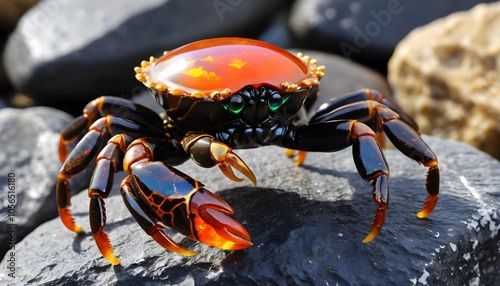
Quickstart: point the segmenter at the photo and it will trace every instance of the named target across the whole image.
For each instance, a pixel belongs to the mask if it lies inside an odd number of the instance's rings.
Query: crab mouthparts
[[[194,194],[191,200],[192,211],[199,213],[194,219],[194,223],[197,235],[200,242],[225,250],[237,250],[247,248],[253,245],[250,240],[250,235],[244,227],[232,217],[234,211],[226,202],[216,195],[207,190],[201,189]]]

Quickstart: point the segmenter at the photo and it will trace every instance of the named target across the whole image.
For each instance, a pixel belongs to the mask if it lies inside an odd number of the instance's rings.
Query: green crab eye
[[[244,99],[239,96],[233,96],[228,103],[223,105],[225,109],[232,113],[236,115],[240,113],[243,110],[244,106]]]
[[[283,105],[289,98],[290,97],[282,97],[281,94],[277,93],[273,93],[275,94],[272,94],[268,101],[268,105],[271,110],[271,111],[275,111]]]

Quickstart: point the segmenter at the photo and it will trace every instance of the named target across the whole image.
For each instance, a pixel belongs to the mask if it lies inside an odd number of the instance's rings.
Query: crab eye
[[[236,115],[238,114],[243,110],[244,106],[244,99],[239,96],[233,96],[227,104],[224,104],[224,108],[230,112]]]
[[[274,111],[281,107],[288,99],[290,97],[282,97],[281,94],[277,93],[273,93],[275,94],[272,94],[268,101],[268,105],[271,110]]]

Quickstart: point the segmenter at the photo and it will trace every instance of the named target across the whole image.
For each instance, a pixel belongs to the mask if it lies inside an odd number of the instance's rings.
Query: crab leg
[[[429,195],[427,198],[423,208],[417,215],[420,219],[429,215],[433,210],[438,200],[439,186],[439,171],[437,157],[428,146],[420,137],[416,131],[401,118],[400,114],[385,105],[374,101],[369,100],[352,103],[336,109],[330,113],[324,119],[357,119],[366,122],[373,122],[377,130],[383,130],[394,146],[410,159],[414,160],[418,163],[429,168],[427,173],[426,188]]]
[[[335,98],[328,102],[320,106],[309,122],[310,124],[340,119],[351,119],[349,118],[341,117],[334,112],[338,109],[350,104],[365,101],[374,101],[383,104],[399,114],[400,118],[415,130],[418,130],[418,126],[414,120],[408,115],[397,105],[389,100],[381,93],[372,89],[362,89],[355,92],[351,93]],[[362,119],[358,118],[351,118],[356,119],[365,123]]]
[[[377,235],[384,223],[389,201],[389,186],[388,182],[390,175],[389,168],[384,156],[376,140],[375,132],[365,124],[354,120],[338,120],[302,126],[288,132],[287,136],[283,139],[283,147],[308,151],[335,152],[351,145],[353,146],[353,158],[359,174],[366,181],[372,183],[372,191],[374,199],[378,206],[373,222],[371,231],[362,242],[369,242]]]
[[[335,120],[354,119],[369,125],[376,133],[376,138],[379,145],[385,149],[385,145],[382,126],[375,119],[371,111],[360,115],[358,108],[354,108],[354,110],[349,109],[349,106],[366,101],[372,101],[383,104],[399,114],[400,118],[415,130],[418,130],[418,126],[415,121],[400,108],[399,106],[392,102],[381,93],[372,89],[362,89],[355,92],[349,93],[333,99],[328,102],[321,105],[310,119],[308,124],[313,124]],[[301,165],[305,159],[307,152],[303,151],[299,151],[296,163],[297,167]],[[295,154],[294,150],[287,150],[285,154],[290,158]]]
[[[133,138],[125,135],[115,135],[102,150],[98,155],[96,167],[89,186],[88,195],[90,199],[89,212],[89,220],[92,233],[99,249],[102,254],[111,264],[116,265],[120,264],[120,262],[113,253],[113,249],[108,236],[103,230],[106,224],[106,212],[104,199],[108,197],[112,188],[114,175],[128,144]]]
[[[289,131],[282,143],[284,147],[308,151],[334,152],[353,144],[353,156],[358,172],[365,181],[371,182],[373,197],[378,206],[373,223],[373,228],[363,242],[368,242],[375,238],[382,227],[386,216],[389,199],[389,186],[388,182],[390,175],[388,166],[383,154],[376,140],[375,132],[365,124],[355,120],[336,120],[301,126]],[[420,218],[427,216],[432,212],[437,201],[439,189],[439,171],[436,157],[413,129],[397,118],[397,113],[387,108],[378,111],[380,119],[389,138],[403,154],[423,165],[429,167],[426,183],[427,191],[429,195],[423,208],[417,215]]]
[[[75,147],[66,159],[61,167],[58,177],[58,181],[56,187],[56,195],[59,214],[64,225],[70,230],[78,233],[83,231],[80,226],[76,226],[70,212],[69,207],[71,204],[70,198],[71,192],[71,188],[69,179],[78,175],[93,162],[99,152],[107,139],[113,135],[121,133],[132,134],[132,137],[138,137],[142,134],[151,134],[160,138],[165,135],[162,131],[152,126],[117,117],[109,116],[98,119],[90,126],[89,131]]]
[[[134,103],[128,100],[121,98],[109,96],[102,96],[87,104],[83,110],[83,114],[75,119],[64,128],[60,134],[59,151],[60,162],[65,161],[70,152],[70,145],[84,135],[93,123],[100,118],[109,115],[115,116],[132,120],[136,122],[145,123],[155,126],[161,129],[163,120],[153,111],[139,104]]]

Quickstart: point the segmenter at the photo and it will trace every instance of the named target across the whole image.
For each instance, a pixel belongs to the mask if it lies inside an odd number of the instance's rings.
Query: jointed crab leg
[[[383,104],[374,101],[368,100],[352,103],[338,108],[328,114],[328,116],[321,118],[325,120],[340,119],[359,119],[365,122],[371,122],[376,128],[376,130],[383,130],[394,145],[406,156],[424,166],[429,167],[426,183],[426,189],[429,195],[423,208],[417,215],[420,219],[429,215],[434,208],[438,200],[439,184],[439,171],[437,157],[412,127],[407,124],[407,120],[403,120],[397,112]]]
[[[149,134],[161,138],[165,136],[162,131],[152,126],[143,123],[139,123],[126,119],[111,116],[107,116],[97,120],[89,127],[89,131],[75,147],[66,159],[61,167],[58,177],[58,181],[56,187],[56,195],[60,217],[65,226],[70,230],[78,233],[82,231],[82,227],[76,226],[69,210],[71,189],[69,179],[77,175],[90,165],[95,158],[107,139],[113,135],[121,133],[131,134],[132,137],[137,137],[143,134]]]
[[[84,135],[92,124],[100,118],[109,115],[111,115],[132,120],[136,122],[149,124],[161,129],[163,121],[155,112],[143,106],[121,98],[109,96],[102,96],[87,104],[83,110],[83,114],[75,119],[63,129],[60,134],[59,151],[59,155],[61,162],[65,161],[70,152],[70,145]]]
[[[372,190],[375,202],[379,205],[373,223],[373,227],[370,233],[363,241],[368,242],[376,236],[383,225],[386,215],[389,199],[389,189],[388,180],[390,176],[388,166],[384,156],[375,138],[375,132],[363,123],[353,120],[338,120],[302,126],[290,131],[284,139],[283,142],[284,147],[308,151],[334,152],[353,145],[353,156],[359,175],[366,181],[372,183]]]
[[[373,89],[362,89],[355,92],[347,94],[343,96],[337,97],[326,103],[320,106],[309,122],[310,124],[340,119],[356,119],[365,123],[368,123],[359,118],[341,118],[339,114],[335,114],[335,111],[340,108],[350,104],[365,101],[374,101],[383,104],[399,114],[400,118],[418,132],[418,126],[412,118],[408,115],[397,105],[386,98],[385,98],[383,94]]]
[[[373,229],[362,242],[368,242],[375,238],[384,223],[389,200],[389,168],[375,138],[375,132],[366,125],[356,120],[336,120],[301,126],[288,132],[283,141],[283,147],[308,151],[336,151],[344,148],[352,144],[354,161],[361,177],[372,184],[372,190],[375,202],[379,205],[373,223]],[[439,173],[436,157],[429,148],[420,138],[416,132],[398,118],[396,113],[388,108],[382,108],[378,111],[378,117],[383,123],[385,132],[398,149],[406,155],[429,168],[426,185],[429,195],[421,212],[417,213],[419,217],[424,217],[431,213],[437,201],[439,185]]]
[[[126,149],[126,147],[134,138],[121,134],[115,136],[109,140],[107,144],[98,155],[97,160],[96,167],[89,186],[88,195],[90,199],[89,212],[89,219],[91,230],[97,245],[102,254],[111,264],[116,265],[121,262],[115,256],[107,233],[103,231],[106,224],[106,212],[104,199],[108,197],[112,189],[114,175]]]
[[[413,130],[418,131],[418,126],[414,120],[408,115],[397,105],[389,100],[381,93],[375,90],[365,88],[333,99],[328,102],[321,105],[310,119],[308,124],[312,124],[329,121],[351,119],[360,121],[368,125],[375,131],[378,144],[383,148],[385,147],[382,124],[374,111],[374,105],[378,105],[382,104],[399,114],[399,118],[409,125]],[[295,165],[299,166],[303,163],[307,152],[300,150]],[[285,154],[291,158],[294,154],[293,150],[289,150]]]
[[[90,183],[88,193],[90,199],[89,214],[90,227],[97,245],[102,254],[111,264],[116,265],[121,262],[114,256],[112,245],[106,232],[103,230],[106,224],[106,212],[104,200],[110,194],[113,183],[114,174],[123,158],[127,148],[135,138],[124,134],[119,134],[112,137],[97,157],[95,170]],[[176,155],[178,150],[183,150],[178,145],[166,144],[170,142],[164,142],[158,147],[152,142],[151,147],[155,149],[156,153],[171,158],[170,163],[183,163],[187,158],[187,154],[184,154],[183,158],[179,158],[182,155]],[[148,230],[148,233],[163,246],[170,250],[178,252],[185,255],[193,255],[194,253],[188,250],[182,251],[182,247],[178,246],[175,247],[175,241],[170,244],[165,244],[170,240],[165,235],[163,231],[158,229],[156,225],[154,229]],[[154,142],[162,142],[162,140],[157,138],[149,138]],[[124,170],[129,171],[128,164]],[[129,157],[138,154],[130,153]],[[133,217],[138,215],[136,210]],[[177,157],[179,161],[174,161]],[[130,206],[130,201],[127,206]],[[136,157],[135,159],[142,159]]]
[[[183,151],[182,146],[171,141],[152,137],[143,138],[132,141],[133,137],[121,134],[113,137],[99,154],[97,158],[97,165],[89,188],[90,206],[89,210],[91,227],[96,243],[102,254],[110,263],[116,265],[120,263],[114,254],[112,245],[104,229],[106,222],[106,211],[104,203],[104,199],[108,197],[112,187],[113,175],[119,163],[123,158],[123,168],[129,175],[121,183],[121,193],[127,207],[140,226],[158,243],[168,250],[187,256],[195,256],[196,252],[184,248],[167,235],[163,229],[166,225],[190,238],[219,248],[235,250],[251,246],[249,235],[245,228],[232,218],[233,210],[227,203],[204,188],[202,184],[166,164],[179,164],[188,159],[188,154]],[[153,209],[146,206],[155,205]]]

